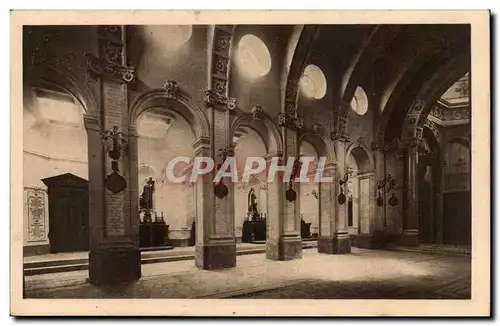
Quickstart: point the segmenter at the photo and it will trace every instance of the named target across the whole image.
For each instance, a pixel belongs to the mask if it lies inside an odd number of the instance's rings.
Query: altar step
[[[57,254],[51,256],[56,256],[53,258],[40,257],[37,261],[36,257],[30,257],[31,261],[24,261],[24,276],[75,271],[88,269],[88,252],[81,252],[79,253],[74,253],[73,257],[68,257],[67,253],[65,259],[58,259]],[[177,261],[188,260],[194,260],[194,247],[179,247],[172,250],[163,250],[141,251],[141,263],[146,264]],[[237,256],[255,254],[261,254],[266,252],[266,248],[265,244],[239,244],[237,247]],[[313,241],[302,242],[303,249],[317,248],[317,243]]]

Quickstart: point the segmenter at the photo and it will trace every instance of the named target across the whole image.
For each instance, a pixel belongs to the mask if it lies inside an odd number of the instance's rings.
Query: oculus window
[[[327,82],[325,76],[320,68],[315,65],[310,64],[306,67],[302,76],[300,80],[300,90],[305,96],[309,98],[320,99],[324,97],[326,93],[327,87]]]

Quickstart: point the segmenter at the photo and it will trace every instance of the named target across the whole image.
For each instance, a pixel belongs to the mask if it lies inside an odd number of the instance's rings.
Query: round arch
[[[410,137],[410,133],[413,132],[415,137],[417,126],[423,126],[428,115],[433,106],[444,92],[458,79],[464,75],[469,69],[470,65],[470,48],[463,42],[459,42],[448,47],[430,60],[417,72],[408,72],[408,76],[404,77],[405,82],[401,81],[401,85],[405,84],[407,90],[405,94],[400,88],[404,86],[397,86],[387,101],[378,122],[377,129],[377,141],[381,144],[391,140],[391,136],[387,134],[390,128],[403,137]],[[403,110],[396,110],[397,107],[402,107],[407,109]],[[403,129],[408,130],[403,133]],[[412,81],[408,81],[411,77]]]
[[[272,121],[272,120],[263,113],[259,119],[255,119],[251,113],[245,113],[233,120],[229,132],[229,139],[232,141],[234,135],[238,127],[246,127],[251,129],[255,131],[262,139],[266,147],[267,153],[281,153],[283,150],[283,144],[280,132],[276,125]]]
[[[135,125],[140,114],[153,107],[167,107],[185,119],[191,127],[195,135],[196,140],[202,137],[210,138],[209,123],[203,111],[189,100],[185,95],[178,93],[173,97],[166,96],[166,92],[165,89],[155,89],[150,91],[143,93],[136,98],[132,103],[129,110],[129,120],[131,125]]]
[[[47,64],[44,68],[38,82],[33,86],[46,87],[50,89],[61,90],[70,95],[75,99],[77,103],[81,105],[84,110],[84,113],[89,116],[98,117],[99,108],[95,96],[89,87],[82,83],[67,69],[62,65],[56,66],[52,64]]]
[[[373,157],[369,154],[370,152],[368,148],[364,144],[352,143],[348,148],[346,152],[346,159],[352,156],[355,160],[358,168],[358,172],[361,173],[373,172],[375,168]]]
[[[319,157],[326,157],[326,163],[332,163],[336,161],[336,156],[334,148],[334,144],[328,138],[321,135],[315,134],[311,132],[305,132],[299,137],[298,141],[299,147],[302,142],[305,141],[311,144],[314,148],[316,152]]]

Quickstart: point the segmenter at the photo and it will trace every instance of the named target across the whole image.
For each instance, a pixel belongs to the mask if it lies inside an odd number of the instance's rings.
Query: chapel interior
[[[232,268],[237,265],[236,248],[240,243],[266,244],[266,257],[271,260],[301,259],[302,243],[316,241],[319,254],[350,254],[352,247],[382,249],[390,245],[416,247],[428,245],[471,247],[471,115],[470,26],[466,25],[181,25],[25,26],[23,30],[23,144],[24,227],[23,250],[25,256],[89,251],[89,279],[97,284],[141,277],[140,250],[159,248],[195,247],[195,266],[204,269]],[[226,156],[234,157],[241,176],[247,157],[284,158],[303,156],[316,158],[309,173],[312,181],[320,158],[326,158],[325,170],[333,175],[334,183],[296,183],[268,182],[265,175],[252,176],[248,183],[225,181],[219,189],[205,176],[193,182],[172,183],[167,176],[167,163],[180,156],[192,159],[198,156],[212,157],[217,165]],[[193,163],[176,165],[179,176],[190,172]]]

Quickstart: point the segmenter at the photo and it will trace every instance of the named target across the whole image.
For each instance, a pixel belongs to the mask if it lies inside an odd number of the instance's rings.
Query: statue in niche
[[[140,209],[148,210],[152,210],[153,208],[153,195],[155,188],[155,181],[151,178],[153,177],[146,178],[146,182],[143,188],[143,191],[140,197]]]
[[[258,206],[257,201],[257,197],[253,188],[251,188],[248,194],[248,213],[251,221],[259,217]]]

